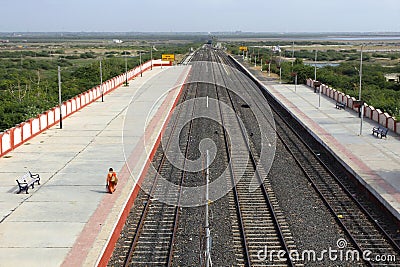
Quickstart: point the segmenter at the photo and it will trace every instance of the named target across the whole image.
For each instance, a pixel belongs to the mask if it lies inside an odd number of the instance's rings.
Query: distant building
[[[275,46],[273,46],[272,49],[273,52],[277,52],[280,53],[281,51],[281,49],[279,45]]]
[[[400,73],[389,73],[391,74],[386,74],[384,75],[386,80],[386,81],[391,82],[393,82],[400,83]]]
[[[123,41],[118,39],[114,39],[113,42],[114,43],[119,44],[123,43]]]

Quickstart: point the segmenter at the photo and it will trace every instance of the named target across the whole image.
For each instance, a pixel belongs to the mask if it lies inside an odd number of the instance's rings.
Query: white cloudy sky
[[[237,30],[259,32],[355,32],[392,31],[400,32],[400,2],[396,0],[276,0],[204,0],[198,1],[182,0],[19,0],[0,0],[0,32],[29,31],[125,31],[152,32],[194,32],[233,31]]]

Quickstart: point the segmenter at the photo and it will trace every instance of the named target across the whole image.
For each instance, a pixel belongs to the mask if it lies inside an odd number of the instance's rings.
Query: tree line
[[[368,104],[380,109],[384,112],[386,112],[393,116],[400,118],[400,83],[386,81],[385,74],[391,73],[400,73],[400,62],[388,66],[384,66],[375,62],[376,57],[396,60],[400,57],[400,53],[391,52],[386,54],[380,53],[364,53],[363,58],[362,83],[362,100]],[[334,65],[328,65],[321,67],[317,67],[317,80],[333,88],[358,99],[359,93],[359,81],[360,53],[354,49],[350,49],[345,51],[336,51],[330,50],[322,51],[318,51],[318,61],[337,61],[341,62]],[[314,79],[314,72],[315,68],[314,63],[305,64],[304,59],[312,63],[315,59],[315,51],[307,51],[305,50],[295,51],[295,59],[293,63],[286,58],[292,58],[292,49],[282,50],[280,54],[277,52],[273,53],[270,49],[266,49],[259,51],[249,48],[249,56],[252,56],[252,61],[254,64],[254,57],[258,56],[257,63],[259,65],[263,59],[263,70],[268,70],[269,62],[271,71],[276,74],[282,73],[282,80],[288,83],[295,83],[294,73],[296,72],[299,84],[305,84],[308,78]],[[238,45],[231,46],[227,49],[233,54],[239,54]]]
[[[140,65],[140,59],[139,55],[131,56],[130,52],[125,53],[124,48],[119,48],[116,53],[108,53],[96,54],[91,51],[86,51],[77,55],[66,55],[60,50],[52,54],[48,51],[6,51],[0,52],[0,132],[10,128],[51,108],[58,105],[58,66],[61,66],[62,86],[62,100],[65,101],[83,92],[100,84],[100,59],[102,63],[102,79],[105,81],[120,74],[125,72],[125,54],[128,70]],[[159,47],[157,51],[153,51],[153,58],[161,58],[161,54],[166,53],[185,54],[193,44]],[[143,50],[142,63],[150,59],[149,47],[136,47],[129,50]]]

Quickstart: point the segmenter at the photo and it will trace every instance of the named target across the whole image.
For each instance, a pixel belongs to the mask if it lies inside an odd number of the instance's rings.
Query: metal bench
[[[336,108],[339,109],[343,109],[341,108],[345,109],[346,105],[345,103],[341,102],[336,102]]]
[[[388,129],[384,127],[380,126],[376,127],[373,127],[372,132],[373,135],[377,134],[376,135],[378,138],[379,136],[380,134],[380,138],[385,137],[386,139],[387,135]]]
[[[40,178],[39,174],[33,174],[29,171],[26,173],[21,177],[15,180],[18,182],[19,190],[18,194],[23,191],[25,191],[27,195],[29,187],[34,188],[34,184],[36,181],[39,186],[40,184]]]

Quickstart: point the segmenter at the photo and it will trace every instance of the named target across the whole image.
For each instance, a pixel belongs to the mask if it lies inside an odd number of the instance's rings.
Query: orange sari
[[[115,176],[116,179],[116,173],[114,172],[109,172],[107,175],[107,184],[108,192],[112,194],[115,190],[116,184],[118,184],[114,181],[112,181],[112,178]]]

